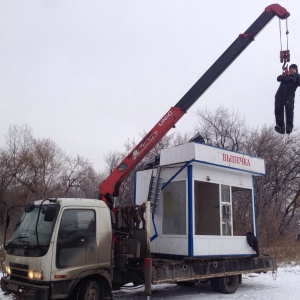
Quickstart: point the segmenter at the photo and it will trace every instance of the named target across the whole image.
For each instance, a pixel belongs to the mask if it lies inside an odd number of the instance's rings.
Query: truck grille
[[[27,265],[15,263],[10,263],[11,272],[11,276],[16,277],[27,279],[28,275],[28,270],[29,266]]]

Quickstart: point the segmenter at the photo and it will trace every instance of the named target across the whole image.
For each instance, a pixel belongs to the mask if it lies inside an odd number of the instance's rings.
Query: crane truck
[[[264,160],[258,158],[210,146],[193,141],[184,145],[162,150],[159,160],[136,173],[134,205],[120,207],[115,205],[120,186],[124,179],[155,145],[179,120],[195,102],[255,38],[274,16],[285,19],[291,14],[278,4],[269,5],[249,28],[241,34],[180,100],[175,106],[170,108],[153,128],[100,185],[100,199],[47,198],[27,204],[8,242],[4,236],[6,255],[1,282],[1,290],[25,299],[113,299],[113,291],[130,282],[145,285],[145,295],[150,298],[152,284],[175,283],[183,285],[192,285],[198,281],[209,281],[214,290],[224,293],[234,293],[241,281],[241,275],[246,273],[276,271],[276,261],[274,257],[260,254],[257,248],[257,232],[255,214],[254,176],[262,176],[265,172]],[[10,223],[9,213],[6,219],[6,230]],[[241,204],[246,204],[247,209],[240,210]]]

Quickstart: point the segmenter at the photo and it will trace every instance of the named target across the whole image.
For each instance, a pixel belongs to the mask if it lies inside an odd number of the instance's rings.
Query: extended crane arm
[[[275,15],[282,19],[287,19],[290,15],[288,11],[284,8],[277,4],[269,5],[265,10],[256,20],[244,33],[239,35],[237,38],[227,49],[216,61],[203,75],[185,95],[181,99],[175,106],[187,111],[196,101],[210,86],[227,68],[249,45],[265,26],[272,20]]]
[[[290,15],[286,9],[277,4],[273,4],[265,8],[265,10],[248,29],[235,40],[229,47],[205,73],[179,101],[179,102],[166,113],[152,129],[118,166],[113,171],[100,185],[100,198],[108,203],[111,201],[111,196],[118,196],[120,184],[122,183],[125,178],[133,169],[149,152],[162,137],[173,127],[186,112],[210,86],[244,50],[254,39],[258,34],[272,19],[275,15],[281,19],[287,19]]]

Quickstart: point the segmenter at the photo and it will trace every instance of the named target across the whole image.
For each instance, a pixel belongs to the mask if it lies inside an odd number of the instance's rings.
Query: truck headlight
[[[43,278],[43,272],[41,271],[33,270],[29,270],[28,273],[28,278],[31,279],[38,280],[42,280]]]
[[[5,272],[8,274],[6,275],[11,275],[11,268],[9,266],[5,266]]]

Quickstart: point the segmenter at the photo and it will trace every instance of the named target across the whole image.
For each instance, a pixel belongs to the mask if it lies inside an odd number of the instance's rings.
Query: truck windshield
[[[34,207],[30,212],[23,212],[17,223],[14,231],[10,239],[6,244],[7,250],[9,252],[16,248],[25,248],[29,249],[38,248],[44,249],[45,253],[45,246],[48,250],[57,214],[60,205],[54,204],[50,205],[42,205],[42,207],[38,206]]]

